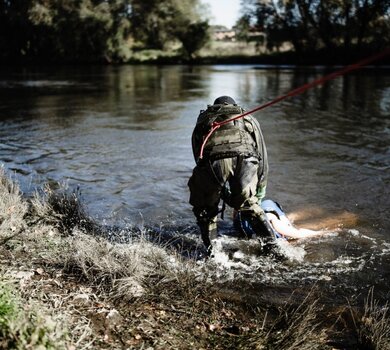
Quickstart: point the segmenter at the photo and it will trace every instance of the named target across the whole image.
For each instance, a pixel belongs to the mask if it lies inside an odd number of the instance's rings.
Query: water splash
[[[282,239],[277,240],[272,250],[265,253],[261,242],[257,239],[245,240],[229,236],[222,236],[213,241],[213,257],[207,260],[200,260],[197,265],[200,271],[206,272],[212,279],[222,282],[232,282],[238,286],[258,284],[270,286],[284,286],[291,289],[307,284],[324,283],[325,288],[334,289],[348,289],[355,292],[375,283],[384,272],[378,270],[377,266],[384,266],[377,261],[390,255],[390,244],[385,242],[380,243],[374,238],[361,234],[358,230],[333,233],[321,238],[308,240],[298,240],[292,244]],[[329,255],[329,259],[315,259],[312,255],[309,259],[312,248],[321,249],[325,246],[330,247],[333,243],[334,253]],[[340,250],[340,241],[345,241],[346,250]],[[370,249],[366,248],[368,243]]]

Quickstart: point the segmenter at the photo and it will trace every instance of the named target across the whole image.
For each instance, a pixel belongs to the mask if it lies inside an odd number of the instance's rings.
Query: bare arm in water
[[[294,239],[303,238],[314,237],[319,236],[325,233],[321,231],[315,231],[307,229],[302,229],[295,228],[287,218],[284,214],[280,219],[273,213],[266,213],[268,219],[275,230],[283,236]]]

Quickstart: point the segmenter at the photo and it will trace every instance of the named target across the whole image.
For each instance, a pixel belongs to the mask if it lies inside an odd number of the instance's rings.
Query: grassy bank
[[[350,306],[329,310],[322,304],[319,292],[313,289],[303,298],[292,297],[278,303],[246,298],[244,294],[232,293],[229,285],[218,281],[213,272],[213,262],[198,262],[183,257],[176,244],[157,244],[146,229],[141,231],[134,228],[125,244],[113,239],[113,232],[90,218],[76,193],[46,189],[42,194],[28,199],[23,197],[14,181],[10,180],[0,167],[0,268],[2,277],[0,281],[0,349],[130,349],[134,348],[181,349],[340,349],[351,343],[357,349],[390,349],[390,326],[388,309],[377,304],[372,296],[368,296],[365,308],[360,309]]]
[[[322,65],[326,66],[339,65],[345,65],[355,63],[360,60],[377,54],[384,50],[379,48],[376,50],[371,47],[364,47],[360,49],[352,48],[346,52],[344,48],[336,48],[330,52],[325,49],[302,53],[298,53],[293,50],[286,50],[271,52],[267,51],[264,47],[258,48],[254,42],[250,42],[238,41],[234,42],[216,41],[210,41],[207,45],[198,52],[194,58],[190,60],[185,58],[179,50],[172,49],[167,51],[153,50],[142,50],[133,52],[128,62],[132,64],[197,64],[201,65],[208,64],[248,64],[271,65],[288,65],[307,66]],[[390,55],[386,55],[388,56],[371,63],[379,66],[390,65]]]

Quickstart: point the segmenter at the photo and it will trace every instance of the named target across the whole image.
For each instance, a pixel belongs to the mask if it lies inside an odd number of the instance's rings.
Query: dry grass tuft
[[[360,348],[370,350],[381,350],[390,349],[390,321],[389,306],[387,302],[384,306],[380,306],[378,301],[374,299],[373,289],[371,289],[365,301],[364,311],[362,315],[358,316],[354,315],[353,311],[351,310],[354,324],[356,328],[357,338],[359,342]]]
[[[146,289],[152,288],[151,279],[156,283],[161,280],[168,278],[175,278],[176,270],[179,263],[175,256],[169,254],[164,249],[144,240],[139,240],[133,243],[125,244],[111,243],[102,238],[90,236],[78,230],[73,230],[72,236],[62,238],[57,249],[48,249],[43,255],[46,263],[55,266],[63,266],[64,270],[98,288],[100,292],[115,298],[129,300],[141,296]],[[39,250],[43,251],[47,245],[47,240]]]
[[[254,336],[253,348],[258,349],[272,349],[295,350],[295,349],[306,350],[325,349],[325,332],[321,328],[321,324],[318,319],[318,314],[321,312],[322,308],[317,299],[315,299],[311,291],[298,306],[293,306],[292,300],[288,300],[283,307],[279,308],[279,315],[272,321],[267,321],[267,313],[263,321],[263,325],[270,324],[259,332],[259,336]]]
[[[65,186],[60,187],[59,189],[55,190],[48,186],[44,187],[44,195],[41,196],[36,193],[31,203],[30,216],[30,221],[35,224],[38,222],[44,223],[52,226],[58,229],[61,234],[66,235],[72,234],[73,230],[77,228],[91,234],[98,234],[101,230],[100,226],[88,215],[80,199],[80,194],[79,190],[68,192]]]
[[[0,244],[1,244],[18,235],[25,227],[25,223],[24,218],[27,212],[28,206],[22,199],[18,185],[14,182],[8,179],[5,174],[4,168],[0,166]]]

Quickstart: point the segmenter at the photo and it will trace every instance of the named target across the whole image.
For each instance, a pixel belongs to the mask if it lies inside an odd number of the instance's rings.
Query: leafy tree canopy
[[[0,44],[2,48],[0,59],[4,61],[24,60],[67,61],[71,62],[80,61],[122,62],[128,60],[135,42],[142,48],[163,49],[165,45],[171,41],[177,41],[182,43],[184,49],[190,56],[203,45],[207,37],[208,23],[201,20],[202,10],[199,0],[50,0],[0,0]],[[184,23],[186,27],[180,28]]]
[[[349,50],[353,49],[360,51],[364,48],[370,48],[374,50],[378,50],[389,45],[390,41],[390,0],[246,0],[242,2],[243,16],[239,22],[242,28],[241,33],[245,34],[249,25],[262,31],[266,34],[268,50],[277,50],[286,42],[291,43],[297,53],[304,53],[324,49],[330,52],[336,49]]]

